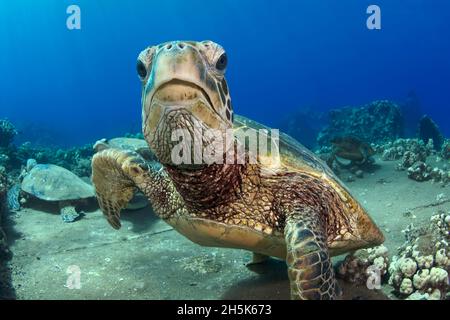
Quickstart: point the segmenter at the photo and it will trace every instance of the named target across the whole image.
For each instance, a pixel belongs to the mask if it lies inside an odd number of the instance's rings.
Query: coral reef
[[[420,182],[428,180],[431,178],[431,174],[432,168],[424,162],[420,161],[416,162],[412,162],[414,163],[409,167],[408,166],[407,173],[409,178]]]
[[[6,167],[10,172],[21,171],[29,159],[33,159],[40,163],[46,163],[59,165],[69,170],[82,177],[89,177],[91,173],[91,159],[93,154],[92,145],[87,145],[80,147],[76,147],[64,150],[65,149],[59,149],[35,147],[29,143],[25,143],[17,147],[12,145],[3,151],[5,157],[2,163],[2,156],[0,153],[0,164]]]
[[[28,159],[34,159],[40,163],[47,163],[59,165],[73,172],[79,176],[85,177],[89,177],[91,173],[91,159],[93,154],[92,145],[88,145],[66,149],[59,149],[47,147],[39,147],[33,146],[28,142],[23,143],[17,147],[13,142],[14,137],[17,135],[17,131],[11,122],[7,120],[0,120],[0,166],[4,166],[10,174],[14,175],[22,170]]]
[[[6,196],[8,185],[8,180],[5,167],[0,166],[0,300],[7,299],[14,299],[14,290],[12,287],[11,282],[10,269],[7,265],[7,261],[11,258],[12,254],[8,247],[6,235],[2,228],[2,218],[4,218],[4,214],[6,211]]]
[[[436,150],[440,151],[444,142],[444,137],[441,133],[438,126],[436,124],[429,116],[425,115],[421,119],[419,123],[418,130],[418,136],[422,141],[427,142],[431,139],[433,143]]]
[[[434,149],[434,144],[431,139],[430,139],[426,145],[422,140],[416,139],[398,139],[393,142],[390,142],[383,145],[375,145],[374,148],[376,152],[381,154],[382,161],[391,161],[400,160],[396,168],[401,171],[406,170],[407,174],[409,178],[420,182],[429,180],[433,180],[435,182],[441,182],[444,184],[450,182],[450,172],[446,168],[444,164],[443,168],[430,166],[426,161],[430,155],[437,156],[436,159],[441,160]]]
[[[0,148],[7,148],[12,142],[14,138],[17,134],[18,133],[16,129],[12,123],[6,119],[0,119]]]
[[[385,161],[392,161],[400,159],[404,157],[405,153],[408,153],[405,160],[410,162],[412,157],[416,159],[416,161],[425,161],[426,159],[432,152],[428,146],[422,141],[418,139],[405,139],[399,138],[394,141],[379,145],[374,146],[376,152],[382,154],[381,158]]]
[[[71,171],[81,177],[89,177],[91,173],[91,160],[93,153],[92,146],[91,144],[64,150],[65,149],[40,148],[36,148],[26,143],[18,147],[16,153],[16,157],[20,163],[26,163],[30,159],[34,159],[39,163],[45,163],[54,164],[65,168]]]
[[[368,281],[377,279],[369,279],[375,274],[381,282],[382,278],[387,274],[388,264],[389,266],[388,249],[383,245],[381,245],[376,247],[372,248],[358,250],[352,254],[347,255],[342,263],[338,266],[337,273],[338,277],[352,283],[367,284]]]
[[[393,286],[399,296],[410,299],[444,299],[448,296],[450,288],[449,283],[450,261],[450,214],[441,212],[432,216],[429,225],[422,227],[417,227],[411,225],[403,231],[405,235],[406,241],[399,251],[398,255],[394,256],[389,268],[389,284]]]
[[[5,252],[7,252],[6,240],[6,236],[3,230],[2,229],[2,219],[3,215],[6,210],[6,196],[7,192],[8,182],[6,171],[4,167],[0,166],[0,261]]]
[[[444,160],[450,160],[450,140],[446,140],[442,146],[441,155]]]
[[[5,119],[0,119],[0,166],[7,167],[11,160],[9,153],[13,139],[17,135],[17,131],[15,127],[14,127],[12,123]]]
[[[327,146],[334,137],[345,135],[355,136],[366,142],[379,144],[394,140],[400,137],[403,133],[402,117],[400,112],[400,108],[394,103],[386,100],[376,101],[362,107],[347,107],[340,109],[336,109],[329,112],[329,125],[319,133],[318,139],[317,139],[319,146]]]

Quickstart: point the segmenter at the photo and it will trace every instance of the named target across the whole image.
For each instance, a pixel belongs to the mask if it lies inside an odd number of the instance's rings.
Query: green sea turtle
[[[71,171],[59,166],[51,164],[36,164],[24,177],[21,186],[22,191],[30,195],[42,200],[58,203],[60,210],[61,217],[64,222],[73,222],[80,216],[74,206],[84,200],[95,197],[94,188],[85,182]]]
[[[331,139],[332,151],[326,163],[331,167],[332,167],[333,162],[337,162],[340,166],[347,167],[345,166],[362,165],[367,163],[371,156],[375,154],[374,149],[367,143],[356,137],[352,136],[345,136],[341,137],[336,137]],[[350,160],[350,164],[344,164],[339,161],[338,157],[348,160]]]
[[[134,152],[111,148],[95,154],[92,161],[93,173],[92,177],[100,207],[113,228],[120,228],[120,212],[132,197],[135,189],[140,189],[149,199],[156,214],[192,241],[202,245],[245,249],[254,252],[254,263],[260,262],[268,256],[284,259],[287,264],[292,299],[333,299],[338,293],[330,257],[344,252],[377,245],[384,241],[383,235],[363,208],[324,163],[294,139],[280,133],[279,158],[258,156],[257,161],[250,161],[251,157],[238,158],[239,140],[222,149],[218,145],[212,149],[224,161],[215,163],[182,161],[178,162],[178,141],[172,138],[182,133],[182,141],[189,141],[189,134],[214,130],[215,138],[205,135],[199,142],[204,151],[225,136],[250,128],[260,129],[265,127],[251,120],[241,117],[234,117],[227,83],[224,76],[228,57],[222,47],[210,41],[196,42],[174,41],[145,49],[138,57],[137,70],[142,83],[142,122],[144,137],[163,167],[150,165]],[[183,153],[190,160],[196,156],[185,149]],[[271,153],[276,154],[276,144]],[[227,158],[231,154],[231,163]]]

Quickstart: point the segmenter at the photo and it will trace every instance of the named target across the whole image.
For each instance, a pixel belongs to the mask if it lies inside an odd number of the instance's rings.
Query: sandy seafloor
[[[9,226],[5,227],[13,256],[9,263],[15,298],[20,299],[289,299],[289,285],[284,262],[274,259],[256,268],[256,272],[250,271],[245,265],[251,258],[251,253],[241,250],[201,247],[189,241],[155,216],[149,208],[136,211],[125,211],[122,216],[123,228],[118,232],[109,226],[99,210],[90,211],[79,221],[72,223],[63,223],[60,217],[50,205],[23,209],[9,217]],[[392,256],[405,240],[401,230],[411,223],[418,224],[427,223],[431,215],[441,209],[450,212],[450,186],[443,187],[440,183],[418,182],[408,179],[406,172],[394,170],[398,161],[384,162],[377,158],[375,171],[365,174],[364,178],[346,183],[355,196],[363,203],[386,236],[386,244]],[[379,292],[339,281],[344,293],[342,299],[396,299],[386,283]],[[80,266],[81,289],[66,288],[67,268],[72,265]],[[409,209],[413,214],[408,216],[403,214]],[[438,196],[444,194],[443,200],[437,201]],[[335,262],[344,257],[336,257]]]

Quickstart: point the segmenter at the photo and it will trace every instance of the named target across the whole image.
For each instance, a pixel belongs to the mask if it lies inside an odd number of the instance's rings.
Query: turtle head
[[[227,62],[227,56],[222,46],[210,41],[195,42],[189,41],[173,41],[147,48],[141,52],[137,62],[137,71],[142,83],[142,105],[143,133],[148,143],[162,164],[171,164],[172,160],[171,155],[173,148],[179,143],[178,136],[182,135],[185,142],[194,137],[194,133],[210,129],[220,131],[232,128],[233,114],[228,86],[225,77]]]

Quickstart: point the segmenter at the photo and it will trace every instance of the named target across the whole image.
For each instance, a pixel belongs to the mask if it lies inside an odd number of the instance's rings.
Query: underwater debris
[[[64,222],[71,222],[76,220],[79,216],[75,206],[81,204],[91,198],[96,197],[93,188],[76,175],[64,168],[55,165],[47,164],[38,164],[33,167],[30,172],[25,175],[21,185],[22,191],[28,195],[46,201],[55,202],[59,205],[61,216]]]
[[[426,143],[431,139],[436,150],[440,151],[445,140],[443,136],[435,122],[428,116],[424,115],[421,119],[418,126],[418,137]]]
[[[385,100],[373,102],[361,107],[347,107],[329,111],[329,125],[320,132],[317,141],[320,146],[327,146],[334,137],[339,136],[355,136],[366,142],[371,143],[380,144],[397,139],[403,134],[403,130],[402,117],[399,106],[392,102]]]
[[[0,148],[7,148],[12,142],[14,138],[18,133],[16,129],[12,123],[9,120],[5,119],[0,119]]]
[[[346,256],[337,269],[337,277],[338,277],[352,283],[365,284],[375,271],[381,279],[386,275],[389,263],[388,250],[383,244],[372,248],[358,250],[355,252]]]
[[[395,288],[397,294],[401,297],[409,299],[445,299],[450,289],[448,275],[450,271],[450,213],[439,212],[431,217],[429,225],[418,227],[411,225],[403,231],[405,235],[406,240],[396,256],[394,256],[389,268],[389,284]]]

